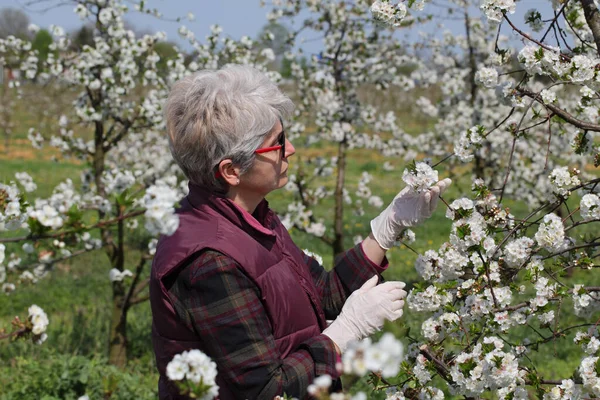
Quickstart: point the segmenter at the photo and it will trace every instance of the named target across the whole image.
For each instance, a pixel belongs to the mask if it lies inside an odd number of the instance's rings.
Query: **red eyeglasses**
[[[285,131],[282,131],[277,141],[278,145],[259,149],[255,150],[255,154],[260,154],[281,149],[281,154],[282,158],[285,158],[285,141],[286,143]]]
[[[285,158],[285,144],[286,140],[285,131],[282,131],[279,137],[277,142],[278,144],[274,146],[263,148],[258,149],[253,153],[258,154],[260,154],[269,152],[274,151],[281,150],[281,159]],[[220,172],[217,170],[215,173],[215,178],[220,178],[221,176]]]

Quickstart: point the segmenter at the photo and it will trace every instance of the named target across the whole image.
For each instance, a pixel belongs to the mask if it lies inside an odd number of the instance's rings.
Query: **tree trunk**
[[[339,145],[338,150],[338,155],[337,176],[335,194],[335,209],[334,230],[333,253],[334,257],[344,251],[343,238],[344,240],[343,223],[343,207],[344,199],[343,192],[345,179],[346,153],[347,143],[345,138]]]
[[[123,282],[113,282],[113,294],[110,327],[109,358],[109,364],[119,367],[125,367],[127,362],[127,334],[126,330],[127,308],[123,308],[123,303],[125,299],[125,290]]]
[[[124,367],[127,362],[127,317],[128,305],[124,304],[126,295],[125,286],[122,281],[115,281],[113,285],[112,305],[109,336],[109,364],[119,367]],[[95,150],[93,162],[93,166],[94,178],[98,194],[103,197],[107,195],[102,178],[105,166],[105,157],[106,155],[104,147],[105,133],[104,123],[98,120],[95,124],[95,133],[94,137],[95,145]],[[124,264],[124,232],[123,221],[118,222],[118,234],[115,242],[113,235],[109,229],[102,229],[102,239],[106,246],[106,251],[111,263],[111,267],[123,272]],[[99,211],[99,218],[102,219],[105,215]],[[92,104],[96,100],[92,98]]]
[[[597,47],[597,51],[600,56],[600,13],[593,0],[580,0],[584,11],[584,15],[587,23],[592,33]]]
[[[473,125],[479,125],[481,119],[476,107],[475,106],[478,90],[475,80],[475,76],[477,71],[477,66],[475,48],[472,42],[471,35],[470,18],[466,9],[464,14],[466,35],[469,53],[469,68],[470,70],[468,80],[469,78],[470,94],[470,105],[474,110],[473,121]],[[485,180],[485,160],[474,150],[474,175]]]

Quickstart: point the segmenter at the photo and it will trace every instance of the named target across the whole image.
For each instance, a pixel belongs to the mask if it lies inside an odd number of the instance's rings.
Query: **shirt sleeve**
[[[389,264],[385,256],[380,266],[373,263],[365,253],[362,247],[362,242],[345,252],[340,254],[336,259],[334,268],[330,271],[326,271],[320,263],[305,253],[304,258],[305,264],[309,266],[312,278],[319,294],[323,310],[327,319],[335,319],[339,314],[348,296],[355,290],[359,288],[370,278],[375,274],[380,275],[380,283],[383,279],[380,274],[386,270]]]
[[[318,335],[306,341],[294,352],[282,360],[276,347],[269,319],[260,299],[259,289],[234,260],[218,252],[210,250],[201,253],[182,270],[169,290],[169,295],[174,303],[177,314],[187,325],[197,333],[204,345],[203,351],[217,364],[219,374],[227,383],[230,390],[239,398],[258,398],[271,399],[277,395],[302,397],[306,394],[308,385],[319,375],[328,374],[335,378],[340,375],[336,371],[337,354],[334,343],[326,335]]]

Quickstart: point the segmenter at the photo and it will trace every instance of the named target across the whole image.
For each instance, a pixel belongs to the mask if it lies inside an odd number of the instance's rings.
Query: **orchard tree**
[[[28,28],[30,24],[30,20],[26,13],[19,9],[13,8],[2,8],[0,11],[0,39],[4,39],[9,36],[13,36],[22,39],[28,39],[30,35]]]
[[[78,94],[69,112],[57,118],[53,129],[31,131],[29,136],[34,147],[50,146],[59,149],[64,158],[76,158],[86,165],[79,185],[70,179],[59,184],[49,198],[33,198],[36,186],[29,174],[19,172],[13,181],[0,185],[0,226],[15,235],[1,238],[0,242],[13,247],[1,268],[3,291],[15,290],[20,282],[34,282],[41,278],[57,263],[91,251],[103,250],[111,266],[107,276],[112,284],[112,302],[109,344],[109,362],[122,367],[127,362],[127,316],[130,308],[146,300],[148,279],[144,278],[145,267],[153,253],[157,234],[172,234],[178,226],[178,217],[174,213],[174,205],[188,191],[181,174],[169,155],[161,108],[172,83],[186,75],[205,68],[216,68],[232,62],[253,64],[260,56],[253,50],[254,42],[246,36],[238,41],[220,36],[221,29],[215,25],[204,43],[199,43],[188,29],[182,26],[180,32],[195,49],[196,57],[186,64],[180,50],[166,62],[167,73],[160,73],[159,65],[162,60],[156,48],[166,40],[164,32],[136,37],[132,31],[124,29],[123,16],[130,11],[126,3],[116,0],[73,1],[75,13],[83,20],[95,24],[93,45],[83,44],[81,48],[74,47],[63,29],[56,26],[49,28],[54,38],[47,58],[38,70],[39,55],[28,42],[10,37],[0,43],[0,61],[10,53],[21,60],[20,68],[28,79],[37,76],[40,83],[73,88]],[[146,10],[141,2],[135,5],[136,11],[160,16],[156,10]]]
[[[405,54],[400,43],[393,36],[393,31],[377,29],[370,16],[368,0],[326,2],[304,1],[287,1],[283,7],[274,9],[269,15],[270,19],[284,18],[295,19],[302,13],[303,23],[293,34],[293,38],[306,29],[323,37],[323,49],[320,54],[312,56],[310,62],[304,66],[292,62],[292,78],[297,88],[298,110],[297,117],[288,129],[291,139],[296,139],[297,144],[333,143],[337,149],[337,155],[329,159],[320,157],[308,160],[301,159],[296,174],[291,175],[287,189],[297,193],[297,201],[291,203],[284,217],[284,224],[315,236],[331,247],[334,256],[344,250],[344,216],[346,207],[351,207],[356,215],[363,215],[365,206],[379,208],[384,204],[380,197],[372,194],[368,184],[372,178],[366,171],[356,184],[357,190],[353,193],[348,190],[347,173],[348,153],[356,149],[368,149],[379,151],[388,156],[400,156],[409,160],[415,155],[409,151],[411,145],[415,145],[415,139],[402,130],[392,112],[384,113],[361,97],[359,91],[366,86],[383,94],[386,90],[408,90],[414,87],[413,81],[399,72],[401,67],[412,64],[411,58]],[[330,224],[317,219],[312,212],[331,196],[334,202],[334,217]],[[335,180],[333,190],[318,180],[333,175]],[[302,51],[296,55],[290,53],[286,56],[294,60],[301,59]],[[313,121],[316,126],[308,126],[306,121]]]

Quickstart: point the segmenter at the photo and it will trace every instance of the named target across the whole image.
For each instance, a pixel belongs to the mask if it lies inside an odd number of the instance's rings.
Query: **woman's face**
[[[283,187],[288,181],[287,171],[289,166],[287,158],[295,154],[295,149],[289,140],[285,139],[285,154],[282,156],[282,149],[256,154],[253,166],[245,173],[240,178],[240,183],[238,187],[238,191],[242,191],[257,195],[264,197],[273,190]],[[284,134],[282,124],[278,121],[259,148],[273,147],[279,145]]]

